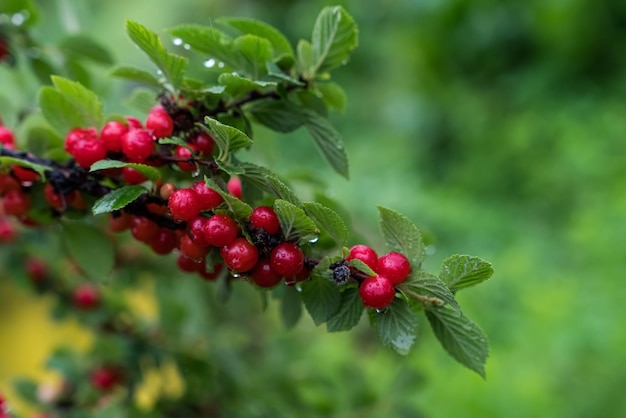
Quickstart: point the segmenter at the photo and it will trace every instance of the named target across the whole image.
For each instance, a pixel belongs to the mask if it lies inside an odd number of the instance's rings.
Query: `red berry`
[[[268,206],[261,206],[254,208],[249,218],[250,221],[255,228],[259,228],[263,229],[271,235],[276,234],[280,229],[280,225],[278,217],[272,208]]]
[[[13,166],[12,169],[13,173],[18,180],[22,183],[34,182],[39,178],[39,174],[33,170],[23,167],[17,166]]]
[[[223,199],[220,194],[213,189],[207,186],[204,181],[200,181],[193,184],[192,188],[197,194],[199,198],[200,210],[202,211],[209,210],[213,209],[218,206],[222,203]]]
[[[8,219],[0,216],[0,243],[10,243],[15,241],[17,234],[18,236],[16,226]]]
[[[213,151],[215,144],[214,139],[208,134],[204,132],[200,132],[195,138],[193,138],[191,142],[200,153],[206,156],[210,155]]]
[[[121,212],[116,216],[112,213],[109,217],[108,222],[109,228],[114,232],[121,232],[130,228],[132,221],[132,216],[125,212]]]
[[[408,277],[411,272],[411,266],[409,260],[402,254],[395,252],[391,252],[382,256],[378,260],[377,273],[388,278],[394,285],[400,284]]]
[[[170,115],[166,112],[164,108],[160,106],[154,106],[149,112],[146,121],[146,129],[151,132],[157,138],[163,138],[168,137],[172,134],[174,127],[174,123]]]
[[[105,158],[106,156],[106,149],[104,143],[97,139],[92,140],[79,140],[74,143],[71,153],[77,164],[84,168],[89,168],[92,164]]]
[[[0,174],[0,196],[10,191],[18,191],[22,188],[20,184],[13,176],[6,174]]]
[[[251,270],[256,264],[258,260],[258,249],[245,238],[241,237],[234,240],[233,242],[226,246],[221,248],[220,253],[228,269],[236,273],[242,273]]]
[[[99,289],[95,286],[89,283],[85,283],[78,286],[74,290],[72,297],[73,304],[78,308],[82,310],[89,310],[94,309],[99,306],[101,299]]]
[[[31,204],[29,196],[24,194],[19,191],[11,191],[6,193],[2,201],[3,206],[5,214],[14,216],[19,217],[26,214],[29,211]]]
[[[174,231],[170,229],[164,228],[159,228],[154,238],[150,242],[150,246],[155,253],[162,255],[168,254],[174,249],[178,246],[179,241],[178,237]]]
[[[121,371],[117,368],[108,366],[102,366],[93,370],[90,374],[90,382],[94,388],[103,391],[107,391],[111,389],[122,382],[122,375]]]
[[[48,269],[46,263],[42,260],[38,258],[34,257],[28,257],[25,262],[25,268],[28,276],[33,282],[38,283],[44,280],[47,274]]]
[[[200,275],[204,280],[211,281],[216,280],[219,275],[223,269],[224,265],[220,263],[216,263],[213,267],[213,272],[209,272],[205,269],[207,268],[202,268],[198,271]]]
[[[143,129],[143,127],[142,122],[138,119],[134,117],[130,116],[129,115],[126,119],[128,123],[129,130],[138,129]]]
[[[122,167],[122,176],[125,182],[131,185],[135,185],[140,184],[148,180],[142,173],[131,167]]]
[[[354,246],[350,248],[350,253],[346,260],[358,259],[364,263],[373,270],[377,272],[378,257],[377,253],[371,247],[364,245],[358,245]]]
[[[177,265],[180,270],[185,272],[192,273],[199,272],[205,268],[205,259],[196,259],[190,258],[185,255],[181,252],[177,258]]]
[[[204,232],[205,225],[208,221],[208,219],[199,215],[188,222],[188,230],[187,232],[191,240],[197,245],[203,247],[207,247],[210,245],[206,239]]]
[[[199,215],[200,209],[199,199],[197,193],[193,190],[188,188],[184,188],[173,191],[168,200],[168,204],[171,215],[175,220],[184,221],[189,221]]]
[[[107,151],[116,152],[122,152],[122,137],[128,132],[129,128],[126,124],[118,121],[110,121],[105,124],[101,130],[100,135],[100,139],[104,144]]]
[[[82,128],[76,128],[71,130],[66,136],[64,147],[65,151],[73,155],[73,151],[74,147],[77,142],[86,140],[90,141],[94,141],[98,139],[98,135],[97,130],[93,127],[91,127],[86,129]]]
[[[270,255],[270,264],[273,270],[283,277],[292,277],[297,275],[302,270],[304,263],[304,256],[301,249],[293,243],[287,242],[280,244],[273,249]]]
[[[44,187],[44,197],[50,206],[59,211],[63,211],[65,209],[75,201],[79,193],[75,190],[63,196],[56,193],[53,186],[48,182]]]
[[[14,145],[14,136],[12,131],[8,128],[4,126],[0,126],[0,144],[13,146]]]
[[[217,214],[208,219],[203,227],[203,231],[206,242],[210,245],[217,247],[223,247],[233,242],[237,237],[239,229],[236,221],[230,217],[226,215]]]
[[[132,236],[137,240],[146,243],[148,243],[152,241],[158,232],[159,226],[151,220],[147,218],[138,216],[133,216],[131,222],[131,227],[130,227]]]
[[[260,260],[255,266],[251,274],[252,281],[259,286],[263,288],[270,288],[275,286],[281,282],[282,277],[272,269],[268,260]]]
[[[132,162],[144,162],[153,152],[155,148],[155,143],[148,131],[141,129],[130,129],[122,138],[122,151],[127,158]]]
[[[179,248],[182,253],[189,258],[196,259],[201,259],[205,257],[209,251],[208,247],[199,245],[194,243],[188,235],[183,235],[181,239],[180,238]]]
[[[391,304],[395,296],[395,290],[393,284],[388,278],[379,275],[379,276],[368,277],[361,283],[359,291],[362,301],[365,306],[370,308],[381,309]]]
[[[184,161],[177,161],[177,164],[181,171],[189,172],[193,172],[197,169],[196,165],[192,162],[186,160],[191,160],[193,154],[192,150],[188,149],[187,147],[181,146],[177,146],[174,152],[176,157]]]
[[[227,185],[227,189],[231,195],[239,199],[243,199],[243,194],[241,180],[237,177],[232,177],[228,180]]]

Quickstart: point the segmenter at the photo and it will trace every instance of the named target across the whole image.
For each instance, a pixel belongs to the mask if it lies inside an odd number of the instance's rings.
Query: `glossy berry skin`
[[[94,309],[98,307],[101,301],[100,293],[97,287],[91,284],[87,283],[80,285],[74,289],[72,296],[73,305],[82,310],[90,310]]]
[[[363,303],[367,308],[381,309],[387,307],[393,300],[395,296],[395,290],[391,281],[383,276],[380,275],[367,278],[360,284],[359,293]]]
[[[175,220],[182,221],[189,221],[199,215],[200,211],[200,206],[196,192],[188,188],[184,188],[173,191],[168,200],[168,205],[172,216]]]
[[[402,254],[395,252],[390,252],[380,257],[378,261],[377,272],[378,274],[386,277],[395,285],[402,283],[407,278],[411,272],[411,266],[409,260]]]
[[[182,254],[189,258],[198,260],[203,258],[207,255],[208,251],[208,247],[201,246],[194,243],[188,235],[185,235],[180,238],[179,248]]]
[[[140,163],[145,161],[153,152],[155,148],[155,144],[151,136],[148,131],[141,129],[130,129],[122,138],[122,151],[127,158],[132,162],[136,162]]]
[[[215,144],[214,140],[208,133],[202,132],[195,137],[192,141],[192,143],[195,147],[201,154],[206,156],[210,155],[213,151]]]
[[[169,254],[173,250],[178,246],[179,241],[178,237],[174,231],[170,229],[164,228],[159,228],[154,238],[150,242],[150,246],[155,253],[161,255]]]
[[[281,244],[280,244],[273,249],[270,255],[270,265],[275,272],[281,276],[286,277],[296,276],[302,269],[304,265],[304,256],[301,249],[296,244],[286,242]]]
[[[237,177],[232,177],[228,180],[227,185],[227,189],[231,195],[239,199],[242,199],[243,197],[242,185],[241,180]]]
[[[77,142],[82,141],[94,141],[98,140],[98,133],[95,128],[91,127],[86,129],[82,128],[76,128],[71,130],[66,136],[64,146],[65,151],[73,155],[73,149]]]
[[[33,182],[39,179],[40,175],[36,172],[27,168],[22,167],[18,166],[14,166],[12,169],[13,173],[18,180],[23,183],[26,182]]]
[[[239,229],[235,220],[226,215],[216,214],[207,220],[203,227],[203,231],[206,242],[210,245],[217,247],[223,247],[233,242],[237,237]]]
[[[29,196],[24,194],[19,191],[11,191],[6,194],[1,202],[3,206],[5,214],[14,216],[19,217],[26,214],[30,210],[31,204]]]
[[[92,386],[97,389],[101,391],[109,391],[115,386],[122,382],[122,375],[120,370],[116,368],[106,366],[102,366],[93,370],[90,374],[89,379]]]
[[[346,260],[357,259],[361,261],[373,270],[377,271],[378,260],[378,256],[376,252],[371,247],[364,245],[359,244],[354,246],[350,248],[350,253]]]
[[[116,152],[122,152],[122,137],[127,133],[129,129],[127,125],[121,122],[117,121],[110,121],[105,124],[101,130],[100,135],[100,139],[104,144],[107,151]]]
[[[265,288],[269,288],[273,287],[277,285],[282,281],[282,277],[272,269],[268,260],[260,260],[255,266],[251,273],[251,277],[253,282],[260,287]]]
[[[127,184],[134,185],[140,184],[148,180],[142,173],[131,167],[122,167],[122,177]]]
[[[75,143],[72,149],[71,153],[77,164],[84,168],[89,168],[92,164],[105,158],[106,156],[106,149],[104,143],[101,141],[96,139],[94,140],[80,140]]]
[[[251,270],[256,264],[258,260],[258,251],[256,247],[244,238],[237,238],[231,243],[220,250],[220,253],[228,269],[235,273],[243,273]]]
[[[199,216],[194,218],[188,222],[188,227],[187,232],[192,242],[197,245],[203,247],[207,247],[210,245],[205,237],[204,230],[205,225],[208,221],[208,219],[204,217]]]
[[[218,206],[224,201],[221,195],[211,188],[206,186],[204,182],[200,181],[193,184],[192,188],[197,194],[199,198],[200,210],[204,211],[213,209]]]
[[[192,273],[199,272],[205,268],[205,259],[195,259],[187,257],[184,253],[180,252],[177,258],[177,265],[180,270],[188,273]]]
[[[278,233],[280,229],[280,225],[278,217],[272,208],[268,206],[261,206],[254,208],[249,218],[252,225],[256,228],[264,229],[264,230],[271,235]]]
[[[170,116],[162,106],[154,106],[149,112],[146,121],[146,129],[152,133],[155,138],[165,138],[172,135],[174,127],[174,122]]]
[[[156,223],[149,219],[144,217],[137,216],[133,216],[131,220],[131,224],[130,228],[132,236],[137,240],[142,242],[147,243],[151,242],[157,234],[159,227]]]
[[[192,172],[197,169],[196,165],[192,162],[186,161],[191,159],[193,155],[193,151],[183,146],[176,146],[174,153],[176,157],[183,161],[177,161],[177,164],[181,171],[188,172]]]

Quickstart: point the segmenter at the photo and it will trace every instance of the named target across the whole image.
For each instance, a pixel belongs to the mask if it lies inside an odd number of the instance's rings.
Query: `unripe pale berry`
[[[378,274],[386,277],[395,285],[402,283],[407,278],[411,272],[411,266],[409,260],[403,255],[397,252],[390,252],[380,257],[378,261],[378,265],[376,270]]]
[[[389,279],[383,276],[375,276],[366,278],[361,284],[359,289],[359,293],[363,303],[366,307],[380,309],[387,307],[393,300],[395,296],[395,290],[393,285]]]
[[[241,181],[238,177],[232,177],[228,180],[227,185],[227,189],[231,195],[239,199],[243,199],[243,193]]]
[[[304,263],[304,256],[301,249],[293,243],[287,242],[280,244],[273,249],[270,255],[270,264],[273,270],[283,277],[291,277],[297,275],[302,270]]]

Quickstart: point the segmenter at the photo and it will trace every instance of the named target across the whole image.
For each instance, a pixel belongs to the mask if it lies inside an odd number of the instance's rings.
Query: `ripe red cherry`
[[[359,291],[362,301],[365,306],[370,308],[381,309],[391,304],[395,296],[395,290],[391,281],[386,277],[378,275],[379,276],[368,277],[361,283]]]
[[[13,173],[18,180],[23,183],[26,182],[33,182],[39,179],[39,174],[36,172],[27,168],[18,166],[13,166],[12,169]]]
[[[146,129],[151,132],[157,138],[163,138],[171,136],[173,132],[174,127],[174,123],[170,115],[166,112],[164,108],[160,106],[154,106],[149,112],[146,121]]]
[[[177,247],[179,242],[178,237],[174,231],[170,229],[164,228],[159,228],[154,238],[150,242],[150,246],[155,253],[162,255],[168,254]]]
[[[236,239],[231,243],[220,250],[220,253],[228,269],[236,273],[242,273],[251,270],[256,264],[258,260],[258,249],[245,238],[241,237]]]
[[[142,122],[138,119],[134,117],[130,116],[129,115],[126,119],[128,123],[129,130],[138,129],[143,129],[143,127]]]
[[[73,151],[74,147],[77,142],[86,140],[89,141],[94,141],[98,139],[98,133],[94,126],[86,129],[82,128],[76,128],[71,130],[66,136],[64,146],[65,151],[73,155]]]
[[[135,185],[140,184],[148,180],[142,173],[131,167],[122,167],[122,177],[127,183],[131,185]]]
[[[111,390],[115,386],[122,382],[122,375],[121,370],[115,367],[107,366],[101,366],[91,371],[89,378],[92,386],[97,389],[102,391],[106,391]]]
[[[376,252],[371,247],[364,245],[359,244],[354,246],[350,248],[350,253],[346,260],[358,259],[364,263],[373,270],[377,271],[378,260],[378,256]]]
[[[144,217],[138,216],[133,216],[131,222],[131,226],[130,228],[132,236],[137,240],[142,242],[147,243],[151,242],[157,234],[159,227],[156,223],[149,219]]]
[[[5,174],[0,173],[0,196],[10,191],[20,191],[21,187],[20,183],[13,177],[11,175]]]
[[[208,220],[207,218],[200,216],[194,218],[188,222],[188,230],[187,232],[190,238],[193,243],[202,247],[208,247],[209,245],[205,237],[204,231],[204,227]]]
[[[188,235],[183,235],[180,240],[179,247],[180,251],[187,257],[196,260],[204,258],[207,254],[209,250],[208,247],[195,244]]]
[[[286,242],[281,244],[280,244],[273,249],[270,255],[270,265],[275,272],[284,277],[290,277],[295,276],[302,270],[304,263],[304,256],[301,249],[296,244]]]
[[[11,191],[6,193],[2,201],[3,208],[5,214],[14,216],[19,217],[26,214],[29,211],[31,204],[29,196],[24,194],[19,191]]]
[[[204,211],[213,209],[218,206],[224,201],[220,194],[213,189],[205,185],[205,181],[200,181],[193,184],[192,188],[197,194],[199,198],[200,210]]]
[[[270,288],[275,286],[281,282],[282,276],[277,273],[272,269],[268,260],[260,260],[255,266],[251,274],[252,281],[259,286],[263,288]]]
[[[63,196],[56,193],[53,186],[48,182],[44,187],[44,197],[47,202],[56,210],[61,211],[65,209],[74,202],[79,192],[75,190]]]
[[[227,189],[231,195],[239,199],[243,199],[243,194],[241,180],[237,177],[232,177],[228,180],[227,185]]]
[[[200,132],[195,138],[193,138],[191,142],[200,153],[206,156],[210,155],[213,151],[215,144],[214,139],[208,134],[204,132]]]
[[[202,259],[195,259],[187,257],[184,253],[180,252],[177,258],[177,265],[180,270],[185,272],[192,273],[199,272],[205,268],[205,259],[201,258]]]
[[[261,206],[254,208],[249,218],[250,221],[255,228],[259,228],[263,229],[271,235],[276,234],[280,229],[280,225],[278,217],[272,208],[268,206]]]
[[[177,164],[181,171],[189,172],[193,172],[197,169],[196,165],[192,162],[186,161],[191,159],[193,154],[192,150],[191,150],[186,147],[182,146],[176,146],[174,153],[176,157],[184,161],[177,161]]]
[[[235,220],[226,215],[216,214],[207,220],[203,227],[203,231],[206,242],[210,245],[217,247],[223,247],[233,242],[237,237],[239,228]]]
[[[141,163],[151,156],[155,148],[155,144],[150,134],[146,130],[140,129],[130,129],[122,138],[122,151],[127,158],[132,162],[136,162]]]
[[[0,144],[12,146],[15,145],[14,142],[14,136],[12,131],[8,128],[4,126],[0,126]]]
[[[75,288],[72,295],[72,300],[74,305],[78,308],[82,310],[90,310],[94,309],[100,305],[101,299],[99,290],[96,286],[89,283],[84,283]]]
[[[82,139],[75,142],[72,148],[71,154],[75,159],[77,164],[84,168],[89,168],[92,164],[105,158],[106,156],[106,149],[104,143],[98,139],[90,140],[86,140]]]
[[[187,188],[183,188],[174,191],[170,196],[168,200],[168,205],[172,216],[175,220],[184,221],[189,221],[199,215],[200,211],[200,205],[198,200],[198,196],[194,190]]]
[[[105,124],[101,130],[100,135],[100,139],[104,144],[107,151],[116,152],[122,152],[122,137],[128,132],[129,128],[126,124],[118,121],[110,121]]]
[[[209,272],[206,269],[203,262],[203,268],[201,268],[198,272],[200,276],[201,276],[203,280],[210,281],[216,280],[219,275],[223,269],[224,265],[220,263],[216,263],[213,267],[213,271]]]
[[[396,252],[391,252],[382,256],[378,260],[377,273],[388,278],[394,285],[400,284],[408,277],[411,272],[411,266],[409,260],[403,255]]]

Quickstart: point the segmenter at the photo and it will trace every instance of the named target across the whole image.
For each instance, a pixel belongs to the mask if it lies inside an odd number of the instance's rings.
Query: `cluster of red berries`
[[[376,275],[365,278],[361,283],[359,288],[360,296],[365,306],[370,308],[381,309],[386,307],[393,301],[396,292],[395,287],[407,279],[412,270],[409,260],[402,254],[393,251],[378,257],[377,253],[372,248],[365,245],[356,245],[350,248],[350,253],[346,260],[356,259],[361,261],[374,271]]]

